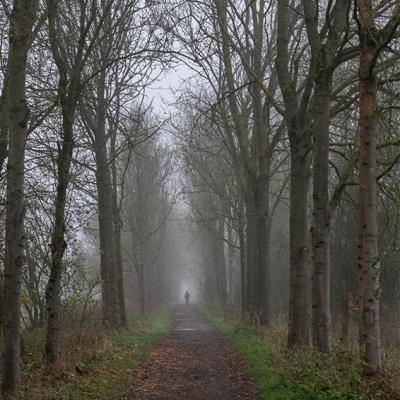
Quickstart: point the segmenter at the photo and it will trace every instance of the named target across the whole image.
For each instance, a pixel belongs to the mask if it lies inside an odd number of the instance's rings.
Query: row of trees
[[[139,304],[142,312],[161,301],[161,293],[167,293],[172,284],[164,270],[165,279],[158,279],[169,250],[164,238],[165,222],[172,208],[174,195],[168,183],[172,173],[171,153],[157,140],[162,125],[145,104],[145,91],[158,77],[170,60],[170,34],[163,26],[163,5],[127,0],[55,1],[1,1],[0,24],[1,68],[0,130],[1,166],[7,165],[2,179],[5,211],[2,289],[2,342],[3,354],[2,391],[5,397],[13,398],[20,384],[21,336],[21,317],[27,327],[46,326],[45,360],[50,367],[57,362],[60,352],[60,330],[63,305],[72,294],[82,293],[83,313],[87,312],[88,299],[101,299],[103,325],[108,328],[126,327],[127,323],[126,298],[131,299],[133,293],[140,293],[139,299],[133,298],[132,303]],[[93,239],[99,250],[100,278],[95,264],[90,270],[84,264],[85,247]],[[132,293],[126,296],[125,289],[133,287]]]
[[[240,270],[240,303],[242,311],[261,324],[269,324],[277,301],[272,301],[273,284],[283,267],[271,245],[287,208],[290,215],[287,228],[290,271],[288,343],[290,347],[308,346],[311,340],[322,353],[332,351],[332,276],[335,283],[343,267],[331,271],[331,243],[337,252],[335,222],[336,214],[343,215],[347,202],[356,203],[358,209],[359,241],[349,255],[359,254],[351,268],[358,269],[358,288],[360,344],[364,349],[368,372],[377,374],[381,369],[380,305],[381,290],[378,245],[378,192],[385,206],[395,197],[397,169],[397,138],[393,134],[397,126],[397,75],[392,67],[398,58],[397,39],[400,9],[397,2],[356,1],[355,6],[348,0],[291,2],[284,0],[276,2],[215,0],[205,3],[189,2],[178,14],[181,21],[176,36],[187,64],[203,82],[205,89],[193,88],[190,79],[181,97],[180,122],[177,132],[184,156],[185,185],[195,220],[202,234],[206,257],[204,261],[204,287],[221,306],[225,307],[235,299],[234,265],[236,260]],[[354,274],[347,287],[355,287]],[[343,234],[353,235],[353,229]],[[393,249],[393,242],[385,250]]]
[[[137,0],[42,1],[2,0],[0,19],[1,84],[0,115],[0,156],[4,215],[0,219],[3,228],[2,331],[3,361],[2,388],[4,395],[12,397],[19,386],[21,319],[31,326],[46,324],[45,358],[49,366],[57,362],[60,349],[60,327],[63,304],[72,290],[84,293],[85,299],[101,299],[103,325],[113,329],[127,324],[126,298],[144,312],[178,290],[174,279],[181,266],[173,266],[178,245],[170,236],[181,237],[181,226],[165,222],[180,214],[173,210],[177,181],[172,178],[177,162],[170,150],[171,138],[162,143],[157,137],[165,121],[159,121],[145,104],[145,91],[171,62],[178,62],[195,72],[195,82],[189,79],[178,101],[178,115],[173,121],[173,139],[180,149],[183,185],[197,230],[204,296],[226,308],[240,304],[243,315],[260,324],[269,324],[278,308],[285,310],[283,289],[289,280],[289,347],[308,346],[311,340],[322,353],[332,351],[332,303],[343,281],[359,298],[360,338],[369,372],[376,373],[381,370],[380,307],[380,261],[393,267],[398,246],[396,230],[398,193],[398,106],[397,39],[400,11],[397,1],[373,2],[356,0],[354,10],[350,0],[279,2],[218,0],[161,3]],[[90,237],[99,249],[100,278],[82,265],[82,252]],[[392,306],[398,291],[398,272],[394,269],[384,278],[384,297]],[[355,243],[354,221],[359,221],[359,242]],[[359,265],[358,276],[345,268],[347,262],[353,271]]]

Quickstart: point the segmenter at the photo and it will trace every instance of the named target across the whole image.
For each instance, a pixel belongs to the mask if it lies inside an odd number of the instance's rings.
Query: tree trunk
[[[139,291],[140,309],[141,315],[144,316],[146,312],[146,308],[145,289],[145,274],[143,261],[140,259],[138,267],[138,285]]]
[[[95,132],[96,175],[96,180],[98,196],[98,217],[99,229],[100,251],[100,262],[102,281],[102,287],[103,321],[105,326],[110,327],[114,327],[119,326],[117,282],[115,258],[115,242],[113,222],[113,213],[112,190],[110,171],[108,163],[106,144],[105,130],[105,126],[98,127]]]
[[[227,288],[228,304],[230,307],[234,305],[235,292],[234,285],[234,274],[235,266],[234,268],[235,253],[235,249],[232,245],[234,239],[232,225],[231,216],[228,221],[227,228],[227,238],[228,244],[227,249],[228,253],[227,274]]]
[[[377,142],[376,131],[376,104],[377,80],[374,71],[376,49],[368,46],[375,44],[373,40],[361,40],[359,79],[359,105],[360,109],[359,124],[360,145],[359,158],[359,268],[360,290],[360,344],[365,350],[365,358],[367,365],[367,373],[376,373],[381,371],[381,350],[380,327],[380,267],[378,255],[377,236],[376,164],[376,146]]]
[[[246,268],[246,284],[247,304],[247,308],[245,311],[252,313],[252,317],[255,317],[254,313],[256,309],[256,291],[255,286],[256,278],[255,274],[257,270],[258,260],[258,256],[257,249],[258,245],[257,236],[257,221],[256,206],[255,182],[247,178],[246,207],[246,253],[247,257]]]
[[[125,300],[124,280],[123,271],[123,266],[121,244],[121,226],[119,212],[115,212],[115,206],[114,205],[114,232],[115,254],[115,266],[117,277],[118,305],[119,303],[119,318],[122,326],[127,327],[127,320]]]
[[[120,215],[120,209],[118,205],[118,197],[117,174],[115,155],[115,137],[113,137],[111,143],[112,170],[112,196],[113,216],[115,249],[115,265],[117,276],[117,282],[118,296],[120,320],[122,325],[123,326],[127,327],[127,322],[125,298],[124,282],[121,240],[122,221]]]
[[[252,139],[252,155],[250,168],[254,169],[256,175],[255,182],[255,202],[257,241],[257,264],[254,277],[255,301],[255,310],[258,316],[258,322],[262,325],[269,323],[270,316],[269,303],[270,289],[269,285],[270,281],[269,261],[269,238],[267,225],[269,212],[269,177],[270,171],[269,130],[266,123],[269,119],[269,107],[263,108],[263,97],[260,85],[254,79],[249,73],[249,79],[254,81],[249,86],[249,90],[252,97],[253,117],[254,119]],[[264,33],[264,16],[265,0],[250,4],[253,22],[253,47],[251,53],[251,63],[254,74],[262,80],[264,75],[262,58],[264,43],[263,45]]]
[[[309,167],[306,152],[300,152],[292,146],[291,153],[290,198],[290,218],[289,222],[290,238],[290,285],[289,308],[289,330],[288,343],[289,347],[305,346],[309,345],[310,339],[310,282],[309,259],[310,248],[307,239],[308,235],[307,228],[307,205],[309,174]]]
[[[345,350],[346,349],[348,348],[349,340],[349,330],[350,320],[349,297],[349,292],[347,288],[346,284],[344,281],[342,288],[342,310],[341,333],[341,342]]]
[[[29,112],[26,97],[26,79],[27,55],[31,45],[32,33],[38,6],[37,1],[15,0],[13,6],[10,24],[10,45],[8,55],[8,84],[12,89],[12,96],[7,96],[7,126],[9,130],[9,147],[7,171],[6,235],[5,240],[6,251],[5,256],[4,287],[4,295],[3,304],[4,310],[3,333],[3,358],[2,391],[5,398],[15,398],[20,381],[20,351],[21,287],[24,262],[24,215],[25,211],[24,198],[24,163],[25,145]]]
[[[57,164],[58,168],[57,173],[58,184],[55,205],[55,219],[52,237],[51,250],[51,259],[50,274],[46,290],[47,316],[47,332],[45,349],[45,353],[47,362],[52,363],[57,362],[59,353],[59,314],[61,281],[63,270],[63,256],[67,246],[64,238],[65,234],[65,214],[67,190],[70,179],[70,169],[74,144],[73,136],[74,106],[63,104],[63,141]]]
[[[238,218],[239,230],[238,234],[239,238],[240,254],[240,283],[241,293],[240,291],[241,299],[240,301],[242,313],[248,310],[249,306],[248,294],[247,289],[247,258],[246,245],[245,230],[244,213],[243,206],[241,201],[239,205],[239,213]]]
[[[330,225],[331,219],[329,205],[328,179],[329,175],[329,134],[330,112],[331,77],[329,73],[319,75],[317,80],[314,96],[314,124],[313,129],[315,141],[314,148],[313,191],[313,211],[314,223],[312,232],[313,246],[313,262],[314,266],[313,275],[313,337],[314,345],[322,352],[330,352],[332,348],[330,293]]]
[[[256,294],[256,309],[259,314],[259,321],[261,325],[265,325],[269,323],[270,319],[270,277],[269,254],[269,250],[270,242],[268,225],[269,201],[269,176],[264,172],[260,172],[257,184],[256,210],[257,216],[257,256],[258,260],[257,265],[257,277],[255,282]]]
[[[218,236],[216,241],[215,239],[216,251],[216,265],[218,288],[219,305],[226,311],[227,299],[227,286],[226,271],[225,250],[224,252],[225,244],[224,238],[225,232],[225,226],[224,219],[220,218],[217,222],[218,222],[217,234]]]
[[[309,79],[305,81],[303,92],[299,101],[296,84],[291,75],[289,56],[289,48],[291,19],[289,15],[290,8],[288,0],[280,0],[277,4],[277,54],[276,63],[278,79],[285,105],[285,116],[290,144],[291,167],[290,180],[290,217],[289,221],[290,263],[289,324],[288,347],[305,346],[309,344],[310,337],[309,322],[310,324],[309,297],[310,277],[308,264],[309,254],[307,223],[307,205],[309,174],[309,162],[308,158],[309,138],[307,114],[308,106],[308,99],[311,94],[311,84]]]
[[[8,95],[8,84],[9,86],[8,79],[9,79],[8,66],[7,66],[4,78],[4,83],[1,97],[0,98],[0,171],[2,170],[6,159],[7,159],[8,147],[8,133],[9,135],[8,128],[8,106],[9,102]],[[8,64],[10,61],[8,59]]]

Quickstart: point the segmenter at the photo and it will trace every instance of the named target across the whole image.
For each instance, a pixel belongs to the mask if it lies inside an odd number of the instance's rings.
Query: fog
[[[399,354],[400,313],[400,232],[399,75],[398,71],[400,11],[398,1],[383,2],[383,8],[370,1],[308,1],[294,2],[236,1],[60,0],[1,0],[0,9],[0,325],[3,342],[3,392],[14,399],[21,381],[22,335],[36,331],[43,342],[42,357],[47,366],[61,364],[71,348],[82,349],[78,341],[99,332],[99,336],[151,320],[153,314],[182,303],[187,290],[192,303],[260,329],[278,329],[290,349],[314,347],[321,353],[331,354],[337,341],[353,354],[362,354],[366,374],[377,375],[383,370],[386,354]]]

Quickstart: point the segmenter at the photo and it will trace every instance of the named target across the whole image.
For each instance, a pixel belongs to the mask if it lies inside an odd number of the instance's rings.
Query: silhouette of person
[[[190,294],[186,289],[186,291],[184,297],[184,298],[186,302],[186,304],[189,304]]]

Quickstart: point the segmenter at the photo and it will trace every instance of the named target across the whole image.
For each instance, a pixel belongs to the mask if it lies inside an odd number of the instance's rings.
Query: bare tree
[[[305,346],[309,344],[310,339],[309,282],[309,259],[310,255],[307,231],[307,201],[310,176],[309,159],[310,140],[309,101],[312,91],[312,82],[309,71],[307,73],[299,95],[296,79],[290,73],[289,43],[290,39],[290,30],[294,28],[292,14],[288,0],[282,0],[278,2],[277,15],[277,53],[276,64],[280,87],[285,106],[285,116],[290,144],[291,169],[290,176],[290,293],[289,316],[289,333],[288,342],[289,346]]]
[[[313,123],[314,151],[313,178],[314,221],[312,233],[314,270],[313,275],[313,335],[314,343],[321,352],[328,352],[332,350],[330,276],[330,225],[334,210],[329,201],[329,132],[333,73],[344,57],[353,55],[345,46],[348,34],[346,30],[349,24],[348,13],[350,5],[348,1],[336,1],[331,7],[326,9],[325,13],[327,20],[325,25],[319,30],[318,23],[318,7],[314,1],[304,0],[303,5],[308,38],[311,50],[314,87]]]
[[[360,146],[359,155],[359,266],[360,288],[360,343],[365,349],[365,358],[369,374],[381,372],[381,361],[380,314],[380,268],[377,241],[378,234],[376,189],[377,139],[376,121],[377,91],[378,83],[375,70],[378,56],[393,38],[400,23],[400,8],[397,3],[393,8],[392,15],[384,27],[380,28],[375,19],[374,11],[370,2],[363,0],[357,0],[357,13],[358,33],[360,42],[359,95],[359,106],[360,110],[359,123]]]
[[[25,211],[24,196],[24,159],[29,113],[26,96],[26,83],[27,55],[32,43],[32,36],[38,8],[38,1],[15,0],[13,4],[10,21],[9,45],[5,97],[6,123],[8,134],[7,192],[6,221],[6,250],[4,280],[4,292],[3,357],[2,392],[5,398],[14,398],[20,382],[20,335],[21,283],[25,258],[24,249],[24,215]]]
[[[50,46],[58,70],[59,76],[58,92],[61,108],[63,125],[62,130],[62,140],[60,145],[57,169],[57,194],[55,202],[55,218],[51,249],[51,272],[47,288],[47,301],[48,327],[46,345],[46,359],[51,363],[57,361],[58,345],[59,313],[58,315],[60,285],[63,268],[62,260],[67,244],[64,239],[65,227],[65,218],[66,196],[70,178],[70,170],[74,145],[74,128],[75,114],[78,102],[82,89],[82,73],[95,44],[99,37],[104,20],[110,9],[112,0],[106,2],[99,15],[94,2],[89,4],[81,3],[75,8],[71,4],[49,0],[47,6]],[[63,14],[73,13],[77,18],[77,27],[65,26],[60,30],[60,20]],[[73,55],[70,60],[70,52],[65,51],[66,46],[70,46]],[[72,36],[75,31],[79,32],[77,37]],[[105,318],[111,317],[106,311]],[[114,303],[110,302],[106,307],[107,311],[109,305]]]

